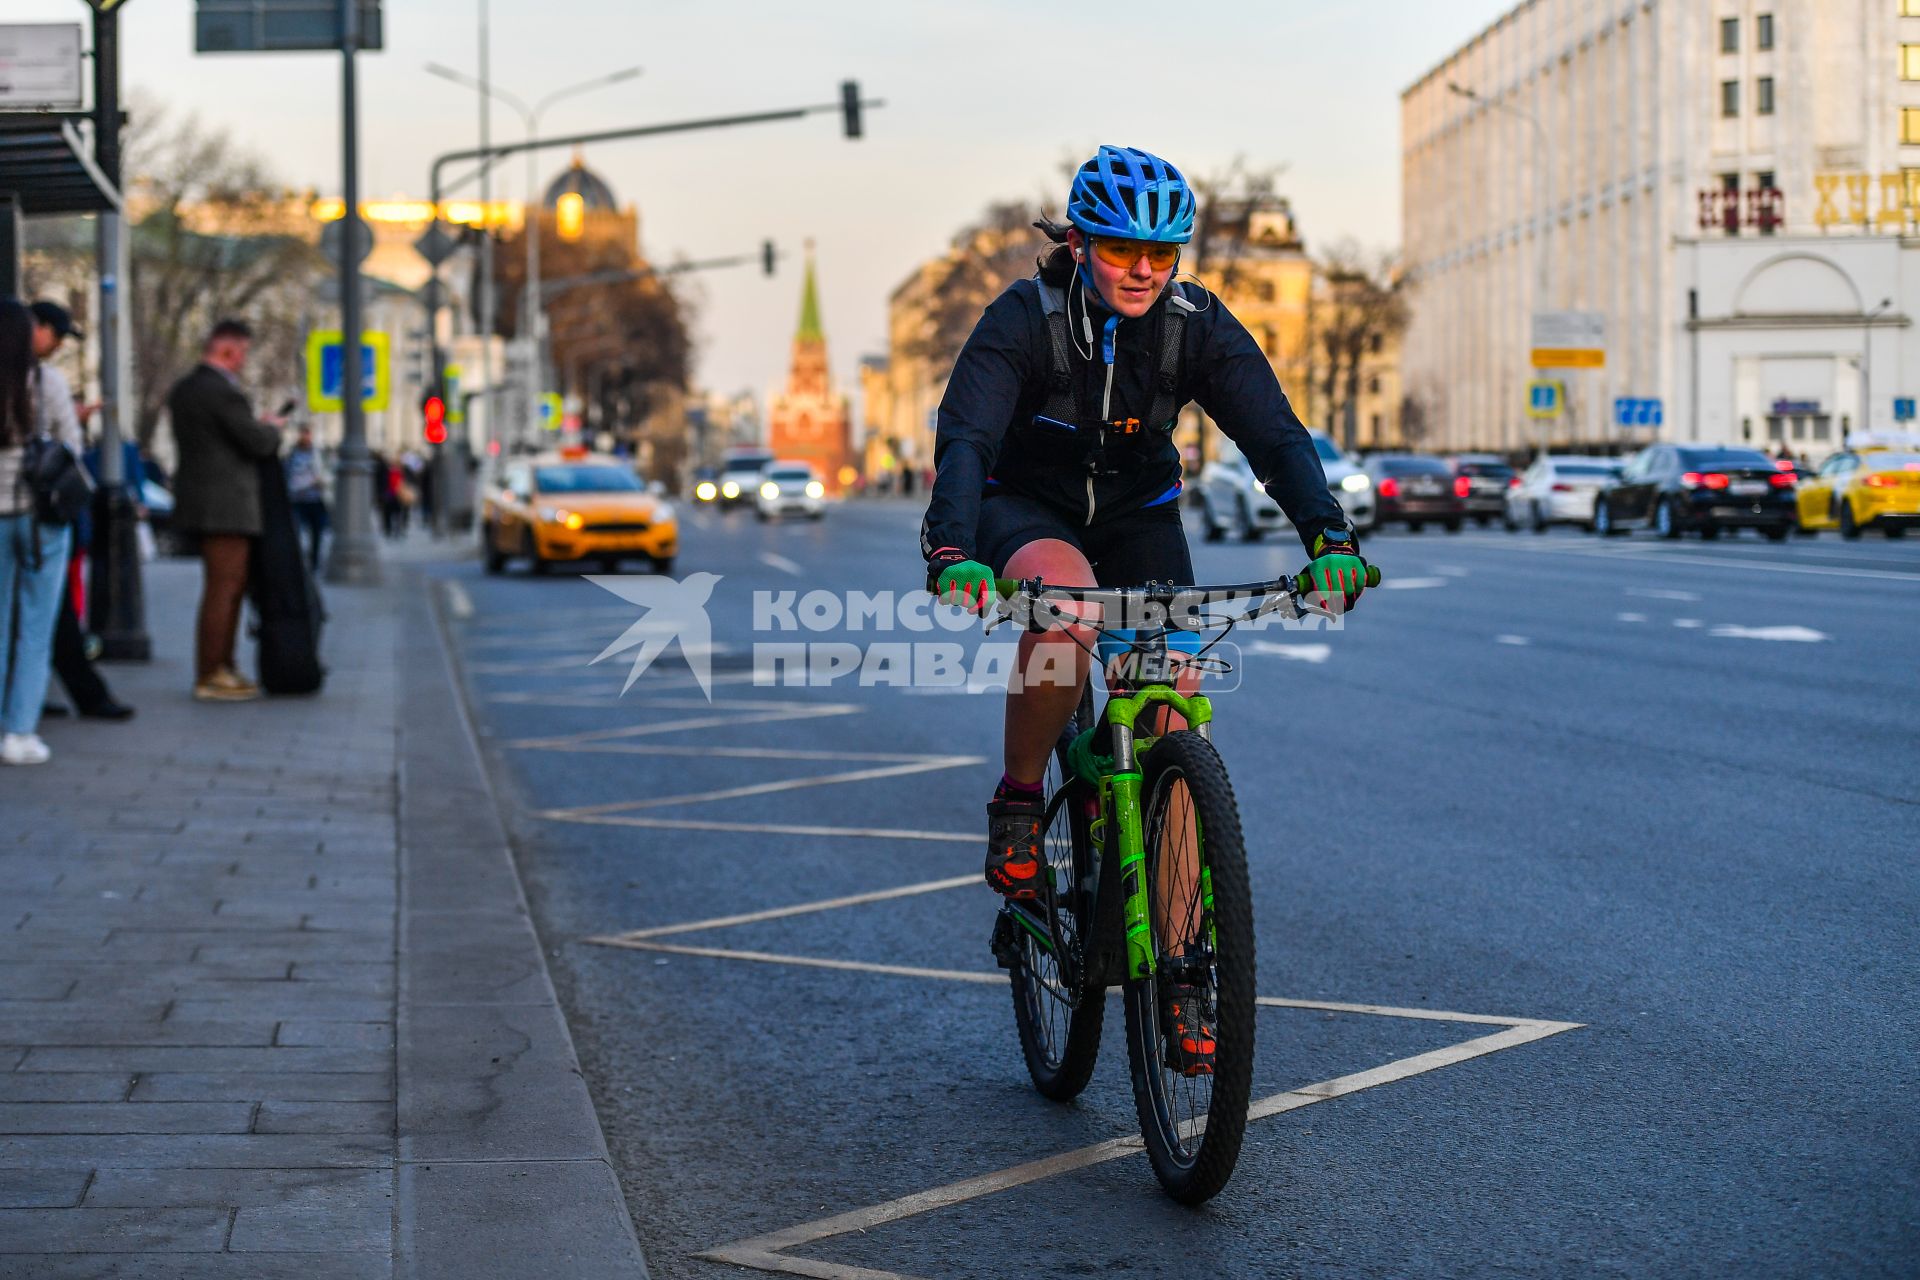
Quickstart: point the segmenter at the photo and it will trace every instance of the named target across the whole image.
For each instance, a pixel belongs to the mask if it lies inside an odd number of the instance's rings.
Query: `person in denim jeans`
[[[48,684],[56,613],[61,599],[70,539],[66,527],[40,527],[34,515],[32,496],[21,473],[25,442],[35,433],[37,420],[33,388],[33,317],[27,307],[13,299],[0,300],[0,732],[0,762],[15,765],[46,763],[51,753],[36,731]],[[77,454],[78,440],[62,441]]]

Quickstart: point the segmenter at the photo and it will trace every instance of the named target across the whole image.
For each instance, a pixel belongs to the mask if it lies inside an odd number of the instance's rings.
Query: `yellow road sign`
[[[1605,364],[1605,350],[1601,348],[1546,348],[1536,347],[1531,350],[1531,365],[1535,368],[1603,368]]]
[[[337,412],[343,409],[344,350],[341,332],[337,330],[316,330],[309,334],[306,353],[308,406],[312,412]],[[362,408],[376,413],[388,408],[390,396],[390,338],[386,332],[362,331]]]

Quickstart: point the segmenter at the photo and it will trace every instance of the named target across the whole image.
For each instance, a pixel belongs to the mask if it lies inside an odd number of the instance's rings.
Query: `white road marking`
[[[1821,566],[1730,556],[1717,556],[1690,552],[1654,550],[1650,545],[1631,545],[1582,547],[1517,541],[1509,542],[1489,538],[1473,541],[1473,545],[1504,549],[1523,554],[1544,554],[1659,563],[1679,563],[1814,576],[1920,582],[1920,572]]]
[[[845,704],[821,704],[816,707],[801,707],[786,703],[787,709],[735,715],[709,715],[551,737],[523,739],[504,744],[512,748],[558,750],[589,750],[588,744],[608,742],[616,739],[682,731],[689,729],[724,727],[816,718],[857,713],[860,708]],[[742,705],[722,703],[718,706]]]
[[[613,802],[572,808],[568,812],[576,817],[630,812],[640,809],[699,803],[901,776],[983,763],[984,758],[976,756],[947,756],[916,759],[887,766],[807,777],[783,779],[691,793],[647,797],[639,800]]]
[[[1434,573],[1444,577],[1453,578],[1463,578],[1471,575],[1469,570],[1460,566],[1444,565],[1435,567]]]
[[[782,572],[797,576],[804,573],[802,566],[790,559],[771,552],[762,552],[758,558],[761,563]]]
[[[1714,626],[1708,634],[1715,637],[1752,639],[1756,640],[1813,643],[1828,641],[1833,638],[1824,633],[1799,625],[1786,625],[1751,627],[1727,624]]]
[[[1702,620],[1693,618],[1680,618],[1673,620],[1672,626],[1681,629],[1700,629],[1706,625]]]
[[[1276,656],[1292,660],[1318,664],[1324,663],[1331,657],[1332,647],[1324,643],[1283,644],[1264,640],[1254,640],[1243,646],[1243,652]]]
[[[1504,634],[1495,637],[1495,642],[1499,644],[1520,647],[1530,646],[1532,642],[1528,637],[1518,635]]]
[[[1616,620],[1622,623],[1636,624],[1648,621],[1646,615],[1636,612],[1621,612],[1616,615]]]
[[[449,580],[444,583],[445,593],[449,610],[456,618],[464,620],[472,617],[474,612],[473,600],[460,582]]]
[[[1450,583],[1448,577],[1427,577],[1385,578],[1381,584],[1381,589],[1400,590],[1430,589],[1444,587]]]
[[[734,915],[630,931],[588,941],[629,942],[681,933],[710,930],[900,898],[984,883],[979,875],[968,875],[900,886],[859,894]]]
[[[1687,602],[1699,602],[1703,598],[1697,593],[1681,590],[1638,588],[1627,588],[1625,592],[1626,596]]]
[[[982,831],[961,833],[910,829],[862,828],[801,824],[765,823],[650,818],[622,814],[600,815],[577,815],[566,809],[535,811],[534,816],[547,820],[596,825],[634,826],[648,829],[802,835],[838,838],[866,838],[980,844],[986,836]]]

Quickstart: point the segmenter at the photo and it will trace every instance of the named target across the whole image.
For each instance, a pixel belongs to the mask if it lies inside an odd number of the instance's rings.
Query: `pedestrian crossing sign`
[[[339,412],[343,410],[344,348],[341,331],[317,330],[309,333],[306,352],[308,407],[311,412]],[[390,397],[390,338],[386,332],[363,330],[361,355],[362,408],[369,412],[379,412],[388,408]]]
[[[1538,419],[1549,419],[1559,417],[1564,399],[1564,385],[1558,380],[1533,380],[1528,385],[1528,401],[1527,412],[1530,417]]]

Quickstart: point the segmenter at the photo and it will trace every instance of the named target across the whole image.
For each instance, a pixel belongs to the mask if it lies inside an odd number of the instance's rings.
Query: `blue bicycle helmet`
[[[1158,157],[1138,149],[1103,145],[1075,174],[1067,206],[1068,220],[1086,234],[1160,242],[1185,243],[1192,239],[1196,202],[1190,185],[1173,165]]]

